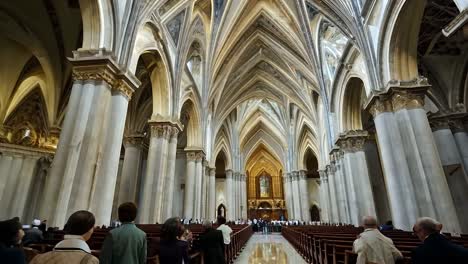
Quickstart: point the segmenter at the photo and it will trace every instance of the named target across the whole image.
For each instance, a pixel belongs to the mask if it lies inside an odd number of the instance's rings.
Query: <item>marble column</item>
[[[132,93],[140,84],[136,77],[129,74],[127,70],[121,69],[118,63],[114,61],[112,54],[104,50],[90,51],[83,50],[74,52],[74,58],[70,60],[73,66],[73,77],[74,81],[56,153],[49,176],[47,178],[45,190],[45,198],[42,204],[39,217],[48,219],[51,226],[63,227],[66,218],[75,211],[80,209],[91,210],[96,216],[96,225],[109,224],[114,192],[121,145],[128,101]]]
[[[226,202],[226,214],[227,220],[234,220],[235,218],[234,210],[233,191],[233,171],[231,170],[226,170],[226,180],[225,184],[226,184],[225,188]]]
[[[310,211],[310,202],[309,198],[308,185],[306,171],[304,170],[300,170],[299,173],[299,182],[300,196],[301,202],[302,220],[308,222],[311,220]]]
[[[293,209],[293,204],[292,197],[290,180],[289,173],[283,173],[283,187],[286,205],[286,207],[288,214],[288,219],[293,219],[294,214]]]
[[[318,180],[317,181],[319,185],[320,208],[321,210],[321,221],[326,222],[331,222],[330,215],[330,211],[329,202],[327,198],[326,192],[328,192],[328,188],[327,172],[324,170],[319,170],[320,179]]]
[[[194,214],[194,218],[200,220],[201,218],[202,192],[203,170],[203,162],[204,154],[202,151],[198,151],[196,155],[195,168],[195,195]]]
[[[209,180],[208,161],[204,160],[202,164],[203,165],[202,172],[202,188],[201,207],[201,219],[207,219],[207,215],[206,210],[207,212],[208,202],[207,204],[208,199],[209,191],[208,193]]]
[[[394,222],[397,228],[411,230],[412,226],[418,217],[427,216],[437,218],[444,226],[444,231],[453,232],[461,232],[460,225],[448,184],[443,169],[426,113],[423,109],[425,94],[429,86],[426,79],[419,79],[412,82],[391,82],[386,90],[372,96],[367,107],[374,117],[382,160]]]
[[[328,177],[328,181],[329,197],[330,197],[329,201],[329,205],[330,205],[328,214],[330,218],[331,219],[329,219],[331,223],[336,223],[340,222],[340,218],[338,209],[337,192],[337,186],[336,182],[335,175],[336,170],[334,162],[332,160],[331,164],[326,166],[326,170]]]
[[[453,134],[460,155],[462,160],[463,166],[465,168],[465,172],[468,172],[468,134],[465,128],[464,123],[467,120],[466,113],[463,113],[454,118],[453,116],[449,123],[449,124]]]
[[[194,218],[195,194],[195,188],[196,174],[195,170],[196,152],[188,151],[187,154],[187,167],[185,180],[184,201],[184,217],[189,219]]]
[[[351,212],[352,223],[357,226],[360,224],[362,217],[370,215],[371,216],[376,216],[375,204],[365,155],[364,150],[364,145],[368,137],[367,131],[357,130],[353,130],[342,133],[337,141],[337,145],[339,145],[344,152],[344,160],[347,171],[347,181],[346,183],[349,188],[348,190],[349,208]]]
[[[466,171],[463,165],[462,159],[457,147],[455,139],[449,126],[449,116],[443,115],[431,118],[430,123],[433,130],[434,139],[438,149],[442,164],[450,190],[460,222],[462,229],[464,233],[468,232],[468,204],[466,203],[468,196],[468,184]]]
[[[247,179],[245,174],[242,174],[241,183],[242,206],[242,219],[247,219],[247,188],[246,181]]]
[[[336,184],[337,204],[339,215],[339,223],[346,223],[351,224],[351,217],[348,204],[348,197],[345,178],[346,176],[345,170],[343,164],[343,155],[344,155],[343,151],[338,148],[334,148],[331,152],[331,158],[335,165],[336,170],[335,173]]]
[[[239,219],[240,217],[240,180],[241,175],[240,172],[236,172],[235,175],[235,197],[236,215],[236,219]]]
[[[294,207],[294,211],[295,219],[298,220],[302,220],[301,203],[299,184],[299,175],[298,171],[293,171],[292,173],[291,180],[292,178],[291,182],[293,193]]]
[[[182,125],[177,121],[170,131],[170,135],[168,149],[168,157],[166,173],[166,178],[164,190],[163,195],[163,211],[162,216],[163,222],[169,218],[174,216],[174,200],[175,184],[176,178],[175,171],[177,155],[177,142],[179,133],[182,129]]]
[[[125,137],[123,143],[125,149],[125,153],[124,158],[118,194],[118,204],[121,204],[125,202],[133,202],[137,203],[137,194],[139,187],[139,180],[141,168],[142,158],[142,154],[144,135],[134,135]]]
[[[217,215],[216,210],[216,168],[209,168],[209,204],[207,212],[207,218],[210,219],[216,219]]]

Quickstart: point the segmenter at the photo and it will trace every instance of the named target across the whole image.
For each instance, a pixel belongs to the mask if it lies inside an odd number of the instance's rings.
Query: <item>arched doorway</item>
[[[320,221],[320,212],[319,208],[315,205],[313,205],[310,209],[311,221]]]
[[[226,207],[222,204],[220,204],[217,209],[217,216],[224,216],[222,217],[226,218]]]

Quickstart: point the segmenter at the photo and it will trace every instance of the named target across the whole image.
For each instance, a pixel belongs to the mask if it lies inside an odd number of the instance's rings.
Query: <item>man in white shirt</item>
[[[367,216],[362,219],[362,224],[365,229],[358,237],[354,242],[353,247],[353,252],[358,254],[357,264],[377,263],[382,264],[394,264],[397,259],[402,258],[401,252],[394,246],[393,241],[389,238],[383,235],[378,229],[377,221],[375,217]]]
[[[222,216],[218,216],[217,221],[219,227],[216,229],[221,231],[223,235],[224,244],[228,245],[231,241],[230,236],[232,232],[233,232],[231,228],[224,223],[226,223],[226,219]]]

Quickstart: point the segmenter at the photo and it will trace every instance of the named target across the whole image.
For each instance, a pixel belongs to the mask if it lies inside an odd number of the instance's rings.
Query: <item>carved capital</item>
[[[395,112],[404,109],[409,110],[413,109],[422,108],[424,107],[424,99],[426,90],[422,91],[418,89],[413,91],[413,90],[408,89],[406,90],[395,91],[392,96],[392,100],[393,110]]]
[[[151,137],[155,137],[160,138],[162,137],[166,139],[176,139],[180,131],[180,127],[175,123],[170,122],[166,121],[159,121],[149,120],[148,123],[150,127],[151,133]]]
[[[463,120],[461,119],[454,119],[449,121],[449,126],[452,131],[452,133],[466,132]]]
[[[340,134],[340,135],[336,143],[336,144],[340,146],[343,151],[347,153],[352,152],[362,151],[364,147],[364,145],[369,136],[368,132],[363,130],[353,130]]]
[[[187,159],[187,161],[195,161],[196,159],[196,153],[194,152],[188,152],[186,153]]]
[[[144,136],[139,134],[137,135],[124,136],[123,143],[125,148],[130,147],[141,147],[143,146]]]

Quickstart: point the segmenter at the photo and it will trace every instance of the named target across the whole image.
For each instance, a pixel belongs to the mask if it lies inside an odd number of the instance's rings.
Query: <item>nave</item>
[[[291,263],[298,264],[306,264],[305,260],[304,260],[284,237],[278,233],[273,233],[269,234],[256,234],[252,236],[239,256],[234,262],[234,264],[287,264]]]

